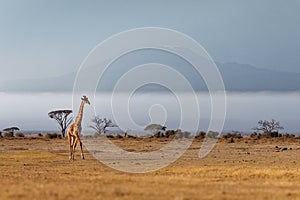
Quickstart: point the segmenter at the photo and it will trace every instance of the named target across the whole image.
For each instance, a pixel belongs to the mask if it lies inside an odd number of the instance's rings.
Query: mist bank
[[[122,120],[122,117],[127,117],[124,112],[128,109],[130,116],[130,120],[140,128],[140,130],[132,130],[130,124],[124,125],[128,131],[140,132],[146,125],[153,122],[164,124],[170,129],[177,129],[182,121],[182,117],[181,112],[182,106],[176,97],[170,93],[141,93],[133,94],[128,100],[128,96],[121,93],[113,100],[115,105],[128,105],[125,107],[112,106],[112,102],[111,95],[107,93],[97,93],[94,98],[90,96],[93,106],[85,106],[83,125],[83,129],[89,132],[93,130],[87,129],[91,119],[95,114],[100,116],[109,118],[116,122]],[[249,92],[245,93],[237,92],[229,92],[227,95],[227,110],[223,132],[237,130],[248,134],[251,130],[256,125],[258,120],[263,119],[269,120],[273,118],[279,121],[284,128],[283,133],[300,133],[299,119],[300,107],[300,92]],[[0,129],[12,126],[17,126],[23,130],[38,130],[42,131],[49,130],[58,130],[56,122],[48,117],[48,112],[54,110],[61,109],[74,109],[75,115],[77,114],[78,106],[80,99],[75,103],[73,108],[72,93],[0,93],[1,98],[0,111]],[[205,92],[199,92],[196,96],[199,103],[200,119],[199,126],[199,130],[207,131],[211,116],[211,103],[209,94]],[[194,98],[194,94],[184,93],[183,97],[185,102],[189,102]],[[194,119],[188,116],[184,118],[188,123]],[[185,109],[196,109],[187,103]]]

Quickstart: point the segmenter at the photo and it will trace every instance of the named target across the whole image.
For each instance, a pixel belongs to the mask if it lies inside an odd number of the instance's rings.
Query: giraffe
[[[77,143],[79,142],[81,149],[81,155],[82,159],[86,159],[84,157],[82,146],[82,143],[80,139],[80,134],[82,129],[81,124],[83,113],[84,104],[86,104],[90,105],[90,103],[87,97],[85,96],[84,96],[80,99],[82,100],[80,105],[79,112],[76,118],[74,123],[70,125],[70,126],[67,133],[68,135],[69,147],[69,151],[70,155],[69,158],[70,160],[74,160],[74,154]]]

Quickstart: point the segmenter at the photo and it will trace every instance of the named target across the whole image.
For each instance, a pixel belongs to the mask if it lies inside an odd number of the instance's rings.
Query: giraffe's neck
[[[82,101],[79,109],[79,112],[75,120],[75,124],[79,124],[80,126],[82,119],[83,115],[84,101]]]

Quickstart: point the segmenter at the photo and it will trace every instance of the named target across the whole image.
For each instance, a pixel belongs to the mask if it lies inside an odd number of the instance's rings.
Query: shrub
[[[183,132],[183,137],[186,138],[190,138],[191,137],[191,133],[187,131]]]
[[[262,135],[261,133],[257,133],[255,132],[253,133],[249,136],[255,140],[261,139]]]
[[[152,138],[160,138],[167,137],[161,132],[159,131],[155,133],[151,136],[149,137]]]
[[[38,136],[40,137],[44,136],[40,133],[38,133]]]
[[[52,139],[52,134],[51,133],[47,133],[44,137],[48,139]]]
[[[171,137],[173,138],[175,135],[176,134],[174,130],[168,130],[165,132],[165,136],[168,138],[172,138]]]
[[[181,131],[177,134],[176,135],[176,139],[183,138],[190,138],[191,137],[191,133],[187,131],[181,132]]]
[[[155,139],[156,138],[160,138],[164,136],[163,135],[159,130],[158,132],[154,134]]]
[[[17,137],[25,137],[23,133],[19,132],[14,135]]]
[[[283,137],[288,138],[294,138],[296,136],[293,134],[289,134],[285,133],[287,134],[283,134]]]
[[[279,133],[275,131],[276,132],[271,132],[270,135],[272,137],[279,137]]]
[[[112,135],[106,135],[106,137],[110,139],[114,139],[114,136]]]
[[[228,143],[234,143],[234,140],[232,136],[229,140],[228,138]]]
[[[56,133],[47,133],[45,136],[45,138],[50,139],[58,138],[60,136]]]
[[[137,137],[135,136],[131,136],[133,135],[126,134],[124,137],[126,138],[137,139]],[[152,137],[152,136],[151,135],[151,137]]]
[[[115,137],[115,138],[120,139],[122,139],[124,137],[119,134],[118,133]]]
[[[215,138],[216,139],[218,137],[219,133],[218,132],[210,131],[207,133],[207,137],[211,138]]]
[[[204,139],[206,136],[206,132],[202,131],[200,131],[198,135],[195,136],[195,138],[200,139]]]
[[[239,133],[228,133],[223,135],[222,134],[222,138],[226,139],[235,138],[240,139],[244,137]]]
[[[10,137],[14,137],[14,136],[13,132],[4,132],[3,137],[7,137],[6,138]]]
[[[250,137],[253,138],[257,137],[257,133],[255,132],[251,134]]]

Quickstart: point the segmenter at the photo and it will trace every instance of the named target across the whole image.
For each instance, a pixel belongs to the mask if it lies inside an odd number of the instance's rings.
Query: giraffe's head
[[[85,96],[84,95],[81,99],[83,102],[89,105],[90,105],[90,103],[87,97]]]

